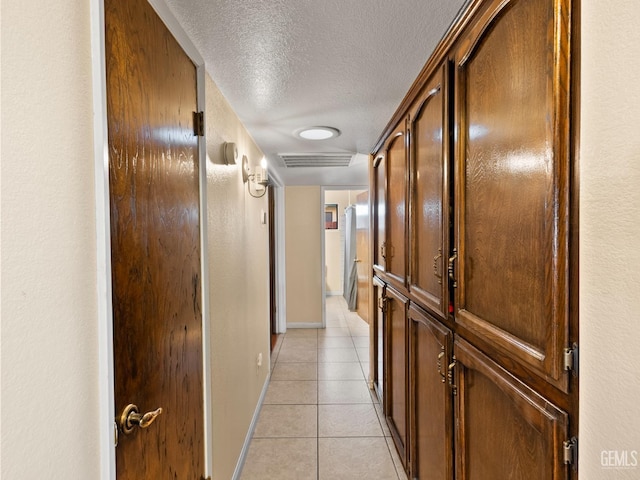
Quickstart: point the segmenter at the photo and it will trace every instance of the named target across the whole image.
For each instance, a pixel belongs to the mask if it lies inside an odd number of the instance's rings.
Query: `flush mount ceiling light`
[[[296,136],[308,140],[324,140],[337,137],[342,133],[337,129],[332,127],[322,126],[314,126],[312,127],[308,127],[297,130],[294,132]]]

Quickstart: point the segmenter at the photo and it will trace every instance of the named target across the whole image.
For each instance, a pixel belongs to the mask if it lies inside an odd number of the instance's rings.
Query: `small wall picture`
[[[325,229],[338,229],[338,204],[325,204]]]

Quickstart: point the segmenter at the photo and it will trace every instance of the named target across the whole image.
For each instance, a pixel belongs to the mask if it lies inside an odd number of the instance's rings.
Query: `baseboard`
[[[312,329],[319,329],[323,328],[323,327],[322,323],[287,323],[287,329],[291,328],[292,329],[305,329],[303,328]]]
[[[267,376],[252,419],[235,469],[231,480],[239,480],[248,452],[251,440],[256,426],[263,403],[270,381],[271,372],[269,372]]]

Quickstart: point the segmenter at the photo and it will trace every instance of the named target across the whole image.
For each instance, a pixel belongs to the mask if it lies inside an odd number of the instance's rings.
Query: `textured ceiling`
[[[166,0],[169,6],[204,58],[208,72],[266,156],[271,170],[286,184],[363,185],[367,183],[367,155],[437,44],[463,5],[463,0]],[[328,168],[286,168],[278,153],[318,153],[322,152],[357,153],[350,167]],[[339,137],[323,141],[301,140],[292,133],[303,127],[327,124],[343,132]]]

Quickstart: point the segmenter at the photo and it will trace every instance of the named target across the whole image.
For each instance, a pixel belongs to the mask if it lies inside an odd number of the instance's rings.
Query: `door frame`
[[[100,480],[116,480],[115,444],[115,428],[113,325],[110,225],[108,136],[107,128],[104,0],[90,0],[91,27],[92,77],[94,118],[93,122],[96,241],[98,348],[99,396],[99,411],[98,428],[100,460]],[[198,137],[199,165],[201,268],[203,359],[203,409],[205,457],[205,476],[213,474],[211,405],[212,401],[210,366],[210,348],[209,287],[206,216],[206,137]],[[198,111],[205,111],[205,69],[204,60],[163,0],[147,0],[196,67]]]
[[[286,315],[286,286],[285,241],[285,193],[284,184],[274,168],[268,172],[269,180],[273,187],[274,200],[275,242],[275,254],[276,258],[275,267],[276,295],[277,312],[276,313],[276,333],[281,334],[286,333],[287,328]]]

